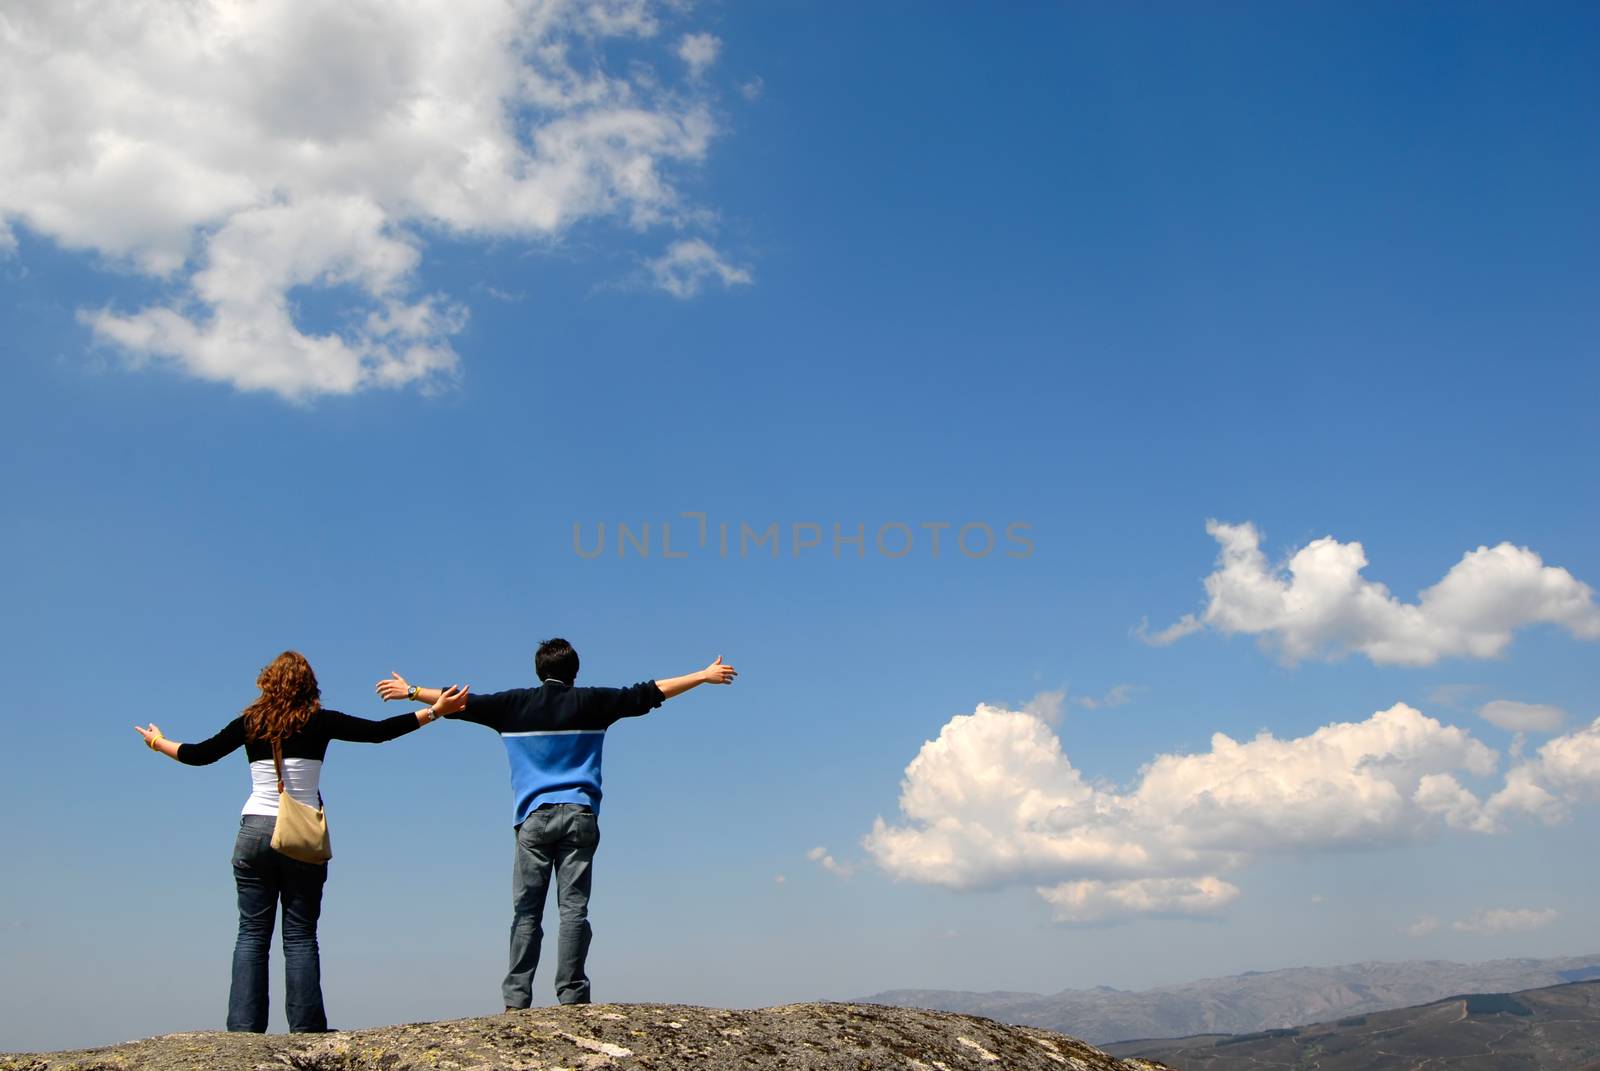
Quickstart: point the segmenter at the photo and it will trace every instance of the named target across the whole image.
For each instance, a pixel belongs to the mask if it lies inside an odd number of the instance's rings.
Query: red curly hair
[[[247,739],[280,741],[301,729],[320,708],[320,691],[315,675],[306,658],[297,651],[285,651],[260,671],[256,682],[261,691],[261,696],[243,711]]]

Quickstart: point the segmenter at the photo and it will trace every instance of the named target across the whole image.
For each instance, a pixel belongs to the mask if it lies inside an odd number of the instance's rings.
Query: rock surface
[[[599,1005],[541,1008],[498,1016],[315,1035],[175,1034],[99,1049],[60,1053],[0,1055],[0,1071],[387,1071],[742,1071],[975,1071],[1158,1071],[1167,1065],[1136,1059],[1118,1059],[1065,1035],[956,1014],[861,1004],[812,1003],[743,1011],[672,1005]]]

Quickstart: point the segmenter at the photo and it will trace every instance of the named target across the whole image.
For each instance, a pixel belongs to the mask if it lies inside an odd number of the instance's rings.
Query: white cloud
[[[848,878],[854,873],[854,866],[838,862],[822,845],[814,848],[807,853],[807,859],[815,862],[825,870],[839,877]]]
[[[651,40],[660,24],[645,0],[354,0],[339,4],[149,0],[109,6],[64,0],[9,8],[0,35],[0,237],[18,224],[67,248],[91,251],[167,284],[169,295],[141,309],[82,309],[83,322],[138,363],[164,364],[198,377],[295,398],[448,378],[458,362],[451,340],[464,324],[465,311],[445,296],[417,292],[417,274],[428,235],[554,242],[577,222],[608,217],[638,230],[663,223],[681,227],[705,216],[682,203],[670,169],[703,160],[716,130],[707,101],[645,78],[607,75],[601,53],[611,38]],[[750,278],[714,255],[679,276],[686,295],[708,271],[731,283]],[[304,316],[299,295],[320,292],[333,297],[339,313],[323,324]]]
[[[1066,923],[1094,923],[1118,921],[1138,916],[1158,916],[1167,915],[1196,916],[1216,913],[1239,895],[1238,887],[1215,877],[1168,878],[1109,881],[1080,880],[1038,890],[1040,896],[1051,905],[1054,920]]]
[[[1083,897],[1085,903],[1172,901],[1167,911],[1226,903],[1221,884],[1198,884],[1181,896],[1169,886],[1078,887],[1072,883],[1211,878],[1266,853],[1292,854],[1390,844],[1429,835],[1451,824],[1472,826],[1481,807],[1466,807],[1452,773],[1486,776],[1495,768],[1495,753],[1462,730],[1444,725],[1401,703],[1360,722],[1328,725],[1305,737],[1281,741],[1266,732],[1244,743],[1216,733],[1207,753],[1157,756],[1127,792],[1091,784],[1073,767],[1047,723],[1035,715],[980,705],[974,714],[954,717],[907,767],[900,798],[901,822],[893,826],[879,818],[864,843],[880,867],[896,877],[965,890],[1031,884],[1059,906],[1062,897]]]
[[[1485,801],[1481,813],[1471,820],[1471,827],[1481,832],[1501,832],[1506,818],[1519,815],[1532,817],[1552,825],[1565,820],[1569,815],[1569,807],[1566,801],[1551,792],[1541,781],[1541,770],[1537,763],[1521,762],[1507,772],[1504,786]]]
[[[1449,773],[1433,773],[1419,778],[1412,800],[1423,812],[1440,817],[1449,828],[1482,832],[1493,832],[1496,828],[1492,820],[1485,816],[1483,803]]]
[[[1067,694],[1066,688],[1038,692],[1022,706],[1023,711],[1036,717],[1053,726],[1059,724],[1063,714]]]
[[[1451,928],[1460,932],[1484,936],[1491,936],[1514,932],[1521,932],[1544,927],[1556,920],[1558,912],[1553,909],[1487,909],[1476,912],[1470,917],[1453,923]]]
[[[1124,683],[1115,685],[1102,696],[1078,696],[1071,699],[1072,704],[1084,710],[1110,709],[1122,706],[1130,702],[1134,693],[1138,689],[1133,685]]]
[[[777,874],[774,878],[774,883],[778,885],[784,885],[787,881],[786,875],[782,874]]]
[[[1404,932],[1408,937],[1419,938],[1431,934],[1438,929],[1440,922],[1438,918],[1430,914],[1424,914],[1411,924],[1404,928]]]
[[[1528,763],[1529,777],[1570,798],[1600,798],[1600,717],[1587,726],[1548,741],[1539,748],[1534,759]]]
[[[1267,855],[1294,856],[1416,842],[1454,829],[1481,835],[1503,832],[1514,818],[1559,823],[1577,798],[1600,794],[1600,718],[1592,726],[1548,741],[1533,758],[1513,764],[1495,792],[1482,799],[1462,781],[1492,776],[1498,755],[1463,728],[1448,726],[1402,703],[1360,721],[1329,724],[1299,738],[1281,739],[1264,732],[1245,742],[1217,733],[1205,753],[1156,755],[1128,788],[1091,783],[1073,765],[1035,702],[1033,713],[980,705],[973,714],[953,717],[906,767],[895,824],[878,817],[863,844],[879,867],[893,877],[964,891],[1031,885],[1065,921],[1093,921],[1139,914],[1206,914],[1222,908],[1239,893],[1220,876]]]
[[[1040,691],[1022,705],[1022,711],[1038,717],[1052,726],[1059,724],[1067,706],[1089,711],[1115,708],[1128,704],[1138,687],[1130,684],[1117,684],[1101,696],[1069,696],[1067,688]]]
[[[722,40],[709,33],[685,34],[680,40],[677,52],[679,57],[688,65],[690,76],[695,79],[701,78],[706,70],[717,58],[721,48]]]
[[[764,92],[764,80],[759,76],[755,76],[740,85],[739,90],[747,101],[754,101],[760,98]]]
[[[584,0],[574,6],[577,23],[587,33],[599,36],[624,36],[651,37],[659,30],[659,23],[652,12],[650,0]]]
[[[1202,631],[1206,624],[1193,613],[1185,615],[1168,627],[1151,633],[1147,618],[1142,618],[1132,631],[1138,638],[1153,646],[1167,646],[1189,635]]]
[[[1505,651],[1516,629],[1539,623],[1559,624],[1579,639],[1600,639],[1600,613],[1591,588],[1560,567],[1546,566],[1534,551],[1507,543],[1468,552],[1439,582],[1420,592],[1418,603],[1402,603],[1383,585],[1360,575],[1368,562],[1360,542],[1342,543],[1328,536],[1297,550],[1282,566],[1272,566],[1260,548],[1261,536],[1252,524],[1227,524],[1212,520],[1205,527],[1221,546],[1218,568],[1204,581],[1209,603],[1200,615],[1187,614],[1172,626],[1151,634],[1143,623],[1135,632],[1152,644],[1167,644],[1204,628],[1255,635],[1277,648],[1287,663],[1310,657],[1337,658],[1356,651],[1381,664],[1428,665],[1443,657],[1493,657]]]
[[[729,265],[705,240],[690,239],[674,243],[663,256],[648,262],[648,266],[657,286],[678,298],[685,299],[697,295],[708,280],[719,280],[724,286],[749,285],[752,280],[749,271]]]
[[[1499,727],[1513,732],[1553,732],[1560,728],[1566,717],[1566,712],[1559,707],[1506,700],[1495,700],[1483,705],[1479,710],[1480,717]]]
[[[1169,823],[1182,832],[1183,842],[1229,853],[1300,853],[1332,848],[1368,847],[1404,841],[1431,832],[1438,814],[1433,804],[1439,792],[1455,785],[1454,772],[1486,777],[1496,765],[1495,753],[1462,729],[1446,726],[1404,704],[1397,704],[1358,723],[1333,723],[1297,739],[1279,740],[1266,732],[1243,744],[1215,733],[1210,753],[1158,756],[1144,771],[1134,799],[1153,820]]]

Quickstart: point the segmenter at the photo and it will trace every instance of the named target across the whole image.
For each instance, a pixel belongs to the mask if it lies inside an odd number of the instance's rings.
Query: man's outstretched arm
[[[377,694],[385,701],[402,699],[431,704],[444,694],[442,689],[410,686],[408,682],[396,672],[391,672],[391,678],[377,682],[376,688]]]
[[[392,673],[390,678],[378,682],[375,689],[385,701],[408,699],[431,705],[438,705],[445,717],[472,722],[500,731],[504,728],[502,722],[521,692],[517,690],[467,696],[465,703],[451,703],[448,710],[440,701],[447,693],[442,689],[413,686],[397,673]]]
[[[682,676],[664,679],[658,679],[654,682],[665,698],[669,699],[688,691],[702,684],[731,684],[737,673],[734,667],[724,664],[720,655],[709,666],[700,671]]]
[[[665,699],[669,699],[703,684],[731,684],[737,673],[736,668],[726,664],[720,656],[704,669],[690,674],[653,681]],[[377,682],[376,691],[385,700],[408,699],[424,703],[435,703],[443,693],[440,688],[413,687],[397,673],[392,673],[391,678]],[[475,700],[481,703],[485,697],[476,695]]]

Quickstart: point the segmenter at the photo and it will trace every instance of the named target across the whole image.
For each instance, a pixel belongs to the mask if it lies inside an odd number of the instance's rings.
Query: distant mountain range
[[[982,1015],[1007,1023],[1040,1027],[1077,1036],[1095,1045],[1135,1038],[1167,1038],[1217,1034],[1246,1034],[1425,1004],[1462,993],[1507,993],[1600,978],[1600,954],[1550,959],[1511,959],[1469,964],[1444,961],[1370,962],[1324,968],[1302,967],[1238,975],[1128,992],[1104,987],[1045,995],[1019,992],[969,992],[942,990],[892,990],[864,998],[868,1002]]]
[[[1260,1071],[1264,1068],[1315,1068],[1320,1071],[1595,1071],[1600,1068],[1600,982],[1581,982],[1520,992],[1458,996],[1417,1007],[1344,1017],[1334,1022],[1244,1035],[1127,1042],[1104,1047],[1114,1055],[1162,1061],[1184,1071]]]

